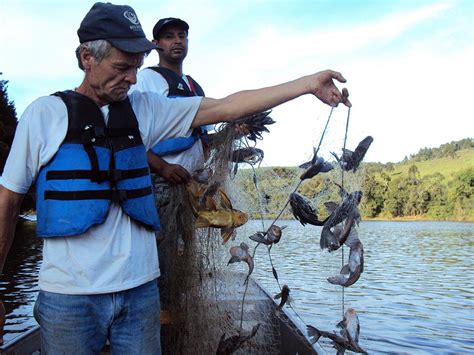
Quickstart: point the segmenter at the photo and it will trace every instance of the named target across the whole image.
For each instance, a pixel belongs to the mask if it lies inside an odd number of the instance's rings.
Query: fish
[[[268,115],[272,112],[270,110],[259,113],[252,116],[237,120],[230,124],[233,126],[240,126],[240,130],[247,132],[247,139],[254,141],[263,139],[262,134],[264,132],[269,132],[268,128],[265,126],[273,124],[276,122]]]
[[[194,170],[191,176],[195,181],[201,184],[207,184],[213,175],[213,170],[210,168],[206,167],[201,169]]]
[[[235,149],[232,153],[230,160],[235,163],[247,163],[253,165],[258,163],[263,160],[264,156],[264,151],[258,148],[252,147],[244,147],[246,148]]]
[[[354,172],[356,171],[364,157],[372,142],[373,142],[373,138],[371,136],[367,136],[367,137],[363,139],[353,151],[347,149],[343,149],[343,153],[341,157],[338,157],[336,153],[332,152],[331,153],[336,159],[338,163],[344,171],[348,171],[352,170]]]
[[[368,354],[358,343],[358,341],[360,330],[360,324],[356,313],[354,309],[350,308],[345,313],[342,321],[338,323],[337,327],[341,328],[341,335],[317,329],[316,327],[307,324],[307,333],[313,343],[319,341],[320,337],[326,337],[333,341],[337,350],[337,354],[343,354],[347,350],[357,353]]]
[[[348,263],[343,266],[340,271],[339,275],[327,278],[327,281],[332,284],[339,285],[344,287],[348,287],[352,285],[358,281],[363,271],[364,267],[364,251],[362,243],[360,240],[352,240],[349,255]]]
[[[274,296],[274,299],[279,299],[281,298],[280,304],[277,306],[277,310],[281,310],[283,307],[287,302],[289,298],[290,291],[289,287],[285,284],[284,284],[281,290],[281,292]]]
[[[246,342],[255,336],[260,326],[260,322],[253,327],[251,331],[247,334],[241,330],[237,335],[232,336],[228,338],[225,338],[226,334],[224,333],[221,337],[216,351],[216,355],[229,355],[233,353],[237,350]]]
[[[196,218],[195,223],[195,228],[203,228],[212,227],[221,229],[221,236],[223,240],[223,244],[227,243],[234,233],[235,228],[240,227],[248,221],[248,215],[244,212],[234,209],[228,195],[216,184],[212,184],[209,188],[192,180],[186,185],[191,206],[193,213]]]
[[[323,245],[322,249],[328,248],[330,252],[337,250],[345,243],[351,232],[355,223],[354,217],[350,216],[346,219],[343,227],[339,224],[335,226],[332,230],[329,228],[323,229],[321,236],[322,241]],[[321,245],[321,239],[320,242]]]
[[[297,193],[293,191],[290,195],[289,199],[292,212],[295,217],[302,225],[309,224],[317,226],[323,226],[327,220],[321,221],[319,220],[317,215],[314,209],[304,197]]]
[[[315,176],[320,173],[323,173],[331,171],[334,167],[331,163],[327,162],[321,157],[314,156],[312,161],[310,161],[299,166],[302,168],[306,169],[300,177],[300,180],[304,180],[309,179]]]
[[[280,227],[276,225],[272,224],[268,229],[266,232],[258,232],[250,236],[249,238],[254,241],[267,245],[277,244],[280,240],[282,235],[282,230],[286,228],[287,226],[285,225],[281,227]]]
[[[204,228],[208,227],[219,228],[221,229],[221,236],[223,240],[223,244],[227,243],[230,238],[231,238],[235,228],[239,227],[245,224],[248,220],[248,214],[238,210],[233,209],[229,210],[200,211],[199,210],[195,224],[196,228]]]
[[[235,246],[231,247],[229,251],[231,255],[231,257],[228,262],[227,265],[234,263],[243,261],[247,263],[249,270],[248,274],[244,283],[247,283],[247,281],[249,277],[252,273],[254,268],[254,262],[252,257],[249,252],[249,247],[245,242],[241,242],[240,246]]]
[[[360,214],[357,208],[362,198],[362,191],[354,191],[345,197],[340,205],[333,202],[326,202],[325,205],[330,213],[329,217],[325,221],[321,232],[320,245],[321,249],[329,249],[329,251],[337,250],[341,245],[338,238],[330,229],[334,227],[349,217],[353,218],[356,221],[360,220]]]

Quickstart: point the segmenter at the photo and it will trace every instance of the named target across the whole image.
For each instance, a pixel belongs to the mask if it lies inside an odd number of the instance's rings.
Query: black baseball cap
[[[141,25],[135,12],[130,6],[98,2],[94,4],[81,23],[77,32],[79,37],[80,43],[102,39],[111,43],[111,45],[120,50],[130,53],[140,53],[149,51],[160,48],[147,39]]]
[[[159,33],[165,25],[174,24],[182,27],[186,30],[186,33],[189,29],[189,25],[184,21],[178,18],[174,18],[170,17],[168,18],[164,18],[159,20],[155,25],[153,29],[153,37],[155,40],[159,38]]]

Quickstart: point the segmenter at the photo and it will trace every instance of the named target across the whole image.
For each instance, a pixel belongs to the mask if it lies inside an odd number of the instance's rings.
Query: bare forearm
[[[15,193],[6,189],[2,186],[0,186],[0,270],[2,270],[13,240],[15,228],[19,213],[22,199],[24,195]]]
[[[221,99],[204,98],[194,121],[193,126],[216,123],[222,121],[231,121],[243,117],[247,117],[274,107],[291,100],[308,92],[308,88],[304,77],[287,83],[255,90],[247,90],[238,92]]]
[[[326,70],[311,75],[302,77],[298,79],[282,84],[261,89],[242,91],[218,100],[204,97],[192,125],[194,126],[216,123],[222,121],[231,121],[267,110],[305,94],[313,94],[320,100],[325,103],[332,106],[336,106],[340,103],[351,106],[348,97],[349,95],[347,89],[343,89],[341,93],[333,81],[346,82],[345,78],[340,73],[330,70]]]
[[[158,173],[158,174],[169,164],[161,158],[150,151],[147,152],[147,157],[148,163],[153,173]]]

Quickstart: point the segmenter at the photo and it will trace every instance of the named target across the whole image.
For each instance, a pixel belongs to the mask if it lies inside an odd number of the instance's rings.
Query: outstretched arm
[[[232,94],[222,99],[213,99],[205,97],[202,101],[193,123],[193,127],[202,125],[215,123],[223,121],[231,121],[243,117],[267,110],[286,102],[305,94],[312,94],[325,103],[332,106],[336,106],[340,103],[350,106],[347,89],[339,90],[334,83],[334,79],[343,83],[347,81],[340,73],[330,70],[325,70],[312,75],[307,76],[282,84],[270,87],[260,89],[243,91]]]

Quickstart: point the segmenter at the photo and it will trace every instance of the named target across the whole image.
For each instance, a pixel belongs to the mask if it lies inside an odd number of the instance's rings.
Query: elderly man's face
[[[163,49],[163,51],[159,51],[160,60],[164,60],[170,63],[181,63],[185,58],[187,54],[188,50],[188,39],[186,30],[179,26],[169,25],[163,28],[160,32],[160,38],[154,41],[157,45]]]
[[[100,105],[108,104],[112,102],[124,100],[131,86],[137,82],[137,71],[143,63],[144,54],[134,54],[126,53],[112,47],[110,54],[99,63],[92,57],[87,58],[86,53],[86,65],[84,65],[86,72],[86,78],[89,87],[88,94],[95,101]]]

